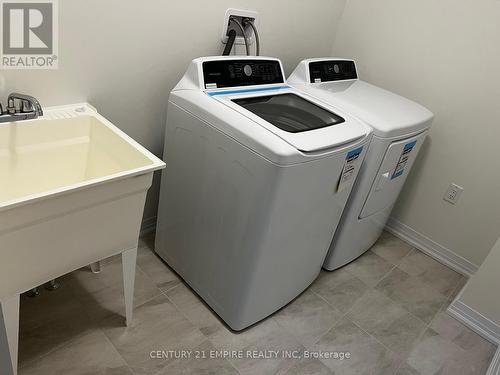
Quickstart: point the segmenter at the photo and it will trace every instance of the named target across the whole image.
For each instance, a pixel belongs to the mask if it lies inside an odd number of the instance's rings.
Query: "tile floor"
[[[385,232],[376,245],[358,260],[335,272],[323,272],[312,286],[296,300],[263,322],[239,334],[231,333],[199,299],[151,250],[151,237],[141,240],[138,258],[133,326],[124,328],[120,258],[106,260],[101,274],[95,275],[83,268],[62,278],[60,290],[53,292],[43,290],[41,297],[34,299],[23,296],[21,301],[20,374],[52,375],[114,375],[125,374],[148,375],[181,374],[333,374],[432,375],[485,374],[496,348],[445,313],[446,308],[465,282],[465,278]],[[347,351],[352,354],[350,359],[247,359],[150,359],[151,350],[246,350]]]

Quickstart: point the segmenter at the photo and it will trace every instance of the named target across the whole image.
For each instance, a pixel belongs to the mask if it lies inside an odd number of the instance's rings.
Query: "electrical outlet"
[[[445,194],[443,198],[446,201],[450,203],[455,205],[458,201],[463,191],[463,187],[459,186],[455,184],[451,184]]]

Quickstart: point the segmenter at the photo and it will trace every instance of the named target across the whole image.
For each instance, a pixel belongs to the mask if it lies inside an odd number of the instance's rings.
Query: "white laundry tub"
[[[88,104],[48,108],[42,118],[28,121],[0,124],[0,297],[12,359],[15,364],[17,357],[17,328],[16,323],[20,293],[88,264],[119,253],[127,254],[124,262],[127,322],[131,315],[136,250],[147,191],[151,185],[154,171],[165,167],[164,163],[101,116]]]

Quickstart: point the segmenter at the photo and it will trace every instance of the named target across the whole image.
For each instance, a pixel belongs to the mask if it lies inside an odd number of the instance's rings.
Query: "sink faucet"
[[[39,118],[38,117],[43,115],[43,111],[41,106],[37,99],[31,96],[23,94],[17,93],[11,93],[8,97],[7,104],[7,108],[4,110],[0,102],[0,123],[26,120]]]

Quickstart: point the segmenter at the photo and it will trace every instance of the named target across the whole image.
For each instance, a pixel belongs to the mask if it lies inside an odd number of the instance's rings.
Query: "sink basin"
[[[88,105],[74,108],[59,108],[46,111],[47,115],[43,119],[16,123],[0,124],[0,210],[19,204],[45,198],[69,191],[161,168],[163,163],[97,114]]]

